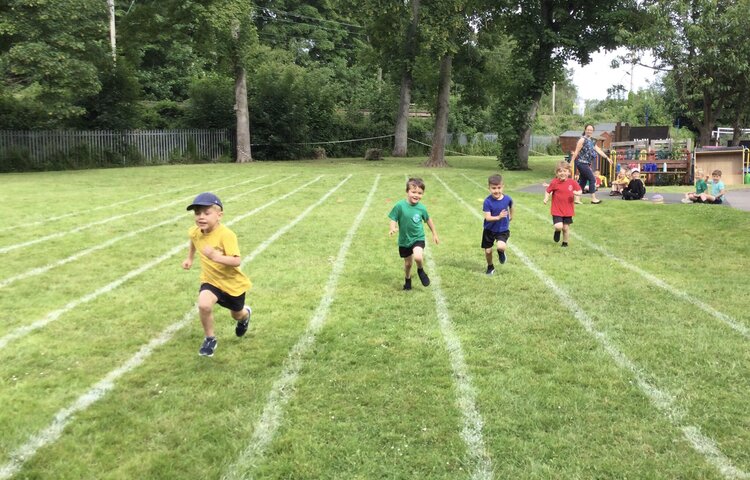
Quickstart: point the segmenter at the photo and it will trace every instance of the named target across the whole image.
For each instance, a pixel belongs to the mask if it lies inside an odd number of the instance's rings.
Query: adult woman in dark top
[[[588,192],[591,193],[591,204],[598,204],[602,202],[596,198],[596,181],[592,168],[592,163],[595,161],[597,153],[611,164],[611,160],[596,144],[592,137],[594,130],[593,124],[586,124],[584,130],[582,137],[578,140],[575,150],[572,155],[571,159],[579,173],[579,177],[578,181],[582,191],[587,183],[589,184]]]

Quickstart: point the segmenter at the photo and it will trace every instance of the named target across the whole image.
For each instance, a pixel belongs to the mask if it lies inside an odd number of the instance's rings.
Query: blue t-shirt
[[[715,197],[719,196],[720,192],[725,188],[723,181],[719,180],[721,181],[715,182],[711,181],[711,195]]]
[[[489,212],[491,216],[498,216],[502,210],[507,210],[510,214],[510,209],[513,205],[512,198],[505,194],[502,198],[496,200],[491,194],[484,200],[483,207],[483,212]],[[484,221],[484,229],[497,233],[509,231],[509,217],[505,217],[497,221]]]

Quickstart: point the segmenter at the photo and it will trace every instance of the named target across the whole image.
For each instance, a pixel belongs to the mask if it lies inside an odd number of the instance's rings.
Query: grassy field
[[[0,175],[4,200],[0,240],[0,479],[182,479],[215,478],[302,479],[565,479],[614,478],[716,479],[750,477],[750,318],[748,314],[750,214],[725,207],[606,200],[602,206],[579,205],[568,250],[553,242],[549,210],[540,196],[517,190],[552,178],[554,158],[533,158],[531,172],[505,172],[506,190],[516,204],[507,262],[488,278],[481,248],[481,210],[493,158],[450,158],[450,169],[427,170],[417,160],[282,162],[241,165],[205,165]],[[197,356],[203,333],[196,312],[199,265],[182,270],[193,213],[184,209],[200,191],[214,191],[225,204],[224,222],[238,234],[245,271],[254,283],[248,298],[255,312],[248,335],[237,339],[227,310],[216,309],[218,348],[213,358]],[[427,243],[427,268],[434,284],[402,292],[403,273],[395,238],[389,237],[387,213],[403,195],[406,175],[422,175],[427,185],[423,200],[440,233],[441,244]]]

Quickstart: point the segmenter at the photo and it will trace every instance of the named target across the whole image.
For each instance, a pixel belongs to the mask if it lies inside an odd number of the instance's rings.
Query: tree
[[[473,32],[470,27],[472,13],[468,12],[470,5],[466,0],[434,0],[425,10],[423,34],[430,53],[436,58],[440,58],[437,99],[432,142],[429,158],[423,165],[430,167],[444,167],[448,165],[445,159],[445,142],[447,132],[453,58],[463,44],[472,41]]]
[[[741,103],[737,101],[737,92],[747,91],[750,56],[746,42],[738,41],[750,28],[750,19],[747,14],[750,8],[750,1],[708,0],[651,0],[645,3],[649,13],[654,19],[649,30],[634,39],[642,45],[652,46],[654,55],[661,63],[661,67],[670,69],[665,78],[665,85],[673,91],[678,108],[698,129],[700,135],[699,144],[706,145],[710,143],[711,133],[718,120],[723,117],[732,119],[738,117],[727,110],[741,108]]]
[[[31,0],[7,0],[0,4],[0,84],[8,106],[18,102],[20,111],[26,111],[31,103],[37,106],[31,109],[45,111],[45,116],[28,119],[26,123],[30,128],[65,128],[86,113],[81,103],[102,89],[99,71],[109,71],[112,62],[108,43],[108,16],[106,3],[98,0],[63,0],[56,2],[42,2]]]
[[[639,25],[633,15],[636,11],[636,2],[632,0],[609,0],[605,1],[589,0],[566,1],[558,0],[509,0],[498,2],[487,1],[487,15],[483,17],[484,28],[501,30],[514,39],[512,61],[518,74],[504,107],[507,112],[497,117],[510,124],[500,125],[498,129],[512,134],[501,138],[502,148],[501,157],[505,165],[521,169],[528,169],[528,154],[531,129],[542,95],[550,90],[552,83],[563,78],[565,64],[570,58],[587,65],[593,53],[602,48],[609,50],[617,47],[620,42],[618,35],[619,31]]]

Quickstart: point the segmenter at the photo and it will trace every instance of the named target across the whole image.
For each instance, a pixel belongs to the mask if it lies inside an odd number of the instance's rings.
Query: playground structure
[[[638,140],[623,142],[612,142],[609,152],[609,156],[614,164],[611,168],[606,162],[600,162],[602,174],[613,180],[619,168],[629,167],[640,171],[646,185],[692,184],[693,151],[691,140],[678,140],[666,139],[664,140]]]
[[[722,180],[726,186],[735,185],[750,184],[750,150],[742,147],[705,147],[695,149],[695,158],[693,175],[698,170],[702,170],[705,175],[710,175],[713,170],[720,170],[722,173]]]

